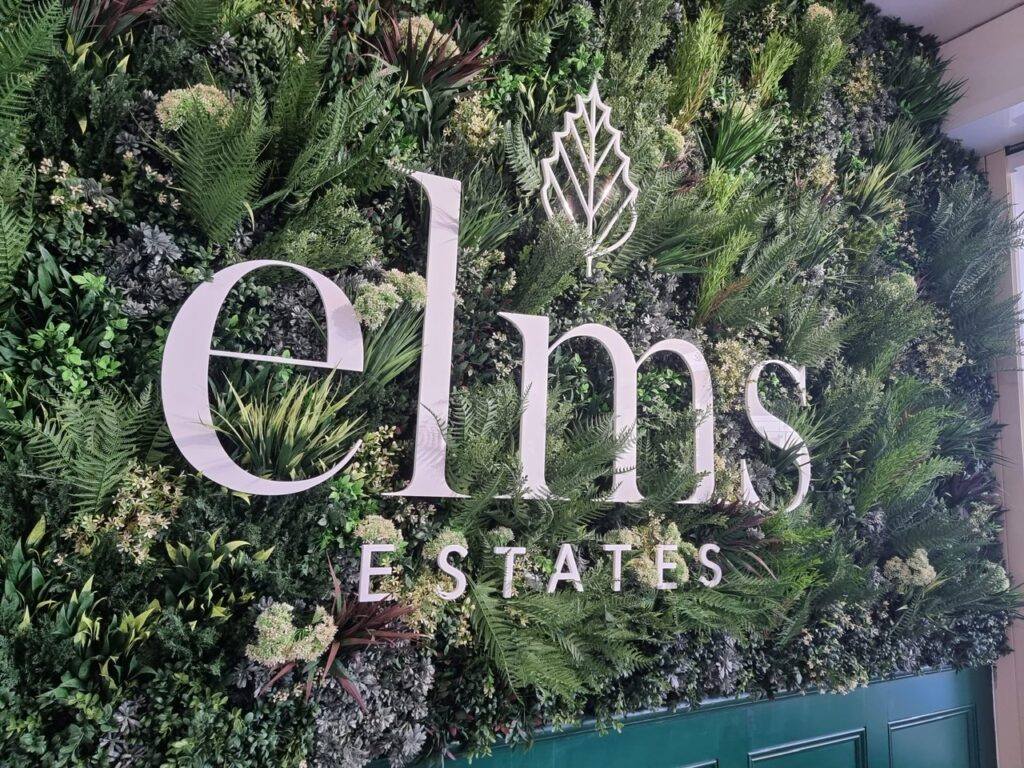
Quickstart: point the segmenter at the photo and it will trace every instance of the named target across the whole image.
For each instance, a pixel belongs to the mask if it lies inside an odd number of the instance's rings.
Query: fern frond
[[[531,197],[539,191],[543,183],[539,164],[523,132],[521,123],[506,122],[503,129],[503,142],[506,162],[513,172],[517,185],[524,196]]]
[[[14,157],[19,144],[32,89],[44,62],[55,50],[55,38],[66,14],[62,3],[57,0],[38,2],[30,0],[7,0],[0,7],[0,156],[5,162]]]
[[[251,100],[220,111],[192,110],[178,134],[179,146],[157,145],[173,164],[186,209],[211,241],[222,242],[228,238],[245,215],[252,212],[260,185],[267,168],[259,159],[268,136],[266,121],[266,102],[258,91]]]
[[[7,299],[11,286],[29,245],[33,220],[27,211],[16,210],[14,204],[0,197],[0,307],[2,307]]]
[[[163,443],[163,421],[154,404],[151,389],[147,388],[139,398],[104,389],[98,398],[88,401],[72,398],[64,399],[34,423],[0,422],[0,430],[21,438],[26,451],[40,471],[52,482],[68,486],[76,515],[87,516],[98,514],[107,508],[133,462],[160,456],[156,449]]]
[[[389,102],[387,92],[391,85],[385,77],[375,74],[366,78],[352,88],[339,92],[326,110],[312,110],[307,115],[310,125],[307,139],[288,169],[280,189],[269,197],[267,201],[288,198],[291,210],[303,209],[316,191],[344,176],[346,185],[358,193],[382,184],[389,175],[383,162],[371,162],[372,158],[382,157],[379,141],[390,125],[390,117],[386,115]]]
[[[785,357],[801,365],[818,367],[837,354],[844,344],[848,330],[847,318],[836,315],[833,310],[806,296],[801,296],[787,307],[783,321]]]
[[[485,650],[498,672],[514,691],[516,690],[520,672],[515,669],[514,660],[515,630],[503,611],[495,590],[491,585],[467,579],[472,605],[471,621],[475,631]]]

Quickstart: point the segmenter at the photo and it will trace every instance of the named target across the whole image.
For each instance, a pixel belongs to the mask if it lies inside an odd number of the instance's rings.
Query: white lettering
[[[393,572],[390,566],[372,566],[373,556],[378,553],[396,552],[395,544],[362,544],[361,551],[358,591],[358,602],[362,603],[382,601],[391,597],[388,593],[375,593],[371,592],[370,578],[377,576],[389,576]]]
[[[765,367],[772,364],[780,366],[797,385],[801,404],[806,406],[806,371],[804,367],[795,367],[783,361],[774,359],[762,362],[753,368],[747,378],[745,392],[745,408],[752,429],[772,446],[783,449],[795,448],[794,461],[798,470],[798,489],[785,511],[791,511],[799,507],[809,492],[811,477],[810,455],[804,440],[793,428],[766,410],[760,400],[758,386],[760,376]],[[767,511],[768,507],[763,503],[753,487],[746,461],[741,459],[741,479],[744,501]]]
[[[513,589],[513,579],[514,557],[527,554],[525,547],[494,547],[494,553],[500,555],[505,555],[505,565],[502,596],[506,598],[512,597]]]
[[[676,569],[678,565],[674,562],[666,562],[664,556],[666,552],[674,552],[678,550],[678,546],[674,544],[660,544],[656,546],[656,554],[655,563],[659,581],[657,585],[657,589],[662,590],[673,590],[677,588],[677,583],[665,581],[665,573]]]
[[[612,587],[614,592],[621,592],[622,570],[622,553],[631,550],[631,545],[625,544],[603,544],[602,549],[606,552],[612,552]]]
[[[712,543],[701,545],[699,552],[699,562],[712,572],[713,576],[709,579],[703,576],[698,579],[705,586],[711,588],[715,587],[721,582],[723,574],[722,567],[708,557],[708,553],[718,553],[721,551],[719,546]]]
[[[568,543],[562,543],[554,567],[554,571],[549,580],[547,588],[547,593],[555,593],[558,584],[562,581],[568,581],[572,583],[577,592],[582,592],[583,588],[580,573],[572,545]]]
[[[455,600],[462,596],[466,590],[467,582],[465,575],[460,569],[450,564],[449,559],[453,552],[463,558],[468,554],[468,550],[463,546],[458,544],[454,544],[443,547],[438,555],[437,561],[438,569],[455,580],[455,589],[450,591],[443,590],[439,585],[436,589],[437,593],[442,599],[448,601]]]

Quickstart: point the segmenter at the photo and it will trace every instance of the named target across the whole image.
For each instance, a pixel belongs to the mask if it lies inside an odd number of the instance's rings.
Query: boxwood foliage
[[[483,755],[497,742],[528,743],[538,727],[595,717],[604,726],[631,710],[807,688],[844,692],[877,678],[938,667],[986,665],[1007,651],[1004,631],[1020,603],[1001,562],[992,372],[999,356],[1015,352],[1016,306],[999,289],[1019,229],[976,171],[976,159],[940,131],[961,87],[948,79],[935,42],[855,1],[490,0],[383,5],[371,0],[171,0],[118,3],[4,0],[0,7],[0,420],[4,453],[0,491],[0,750],[5,765],[362,765],[383,757],[396,766],[456,751]],[[289,480],[320,472],[362,438],[357,458],[330,482],[295,496],[244,498],[195,474],[168,439],[159,402],[159,363],[168,327],[187,295],[219,268],[248,258],[274,258],[323,270],[351,296],[367,339],[365,372],[342,375],[218,358],[209,377],[215,429],[236,462],[266,476]],[[550,499],[523,500],[517,449],[519,339],[498,311],[545,313],[555,334],[589,321],[617,328],[637,351],[669,336],[693,342],[710,362],[715,388],[715,502],[679,506],[694,486],[691,387],[686,371],[667,358],[640,371],[638,433],[616,435],[610,423],[609,364],[595,344],[569,343],[552,355],[547,446]],[[450,484],[469,498],[442,500],[385,496],[409,478],[423,310],[427,206],[410,169],[460,178],[463,192],[448,452]],[[631,158],[638,226],[626,245],[584,269],[594,245],[575,222],[543,214],[540,164],[575,97],[596,82]],[[213,343],[219,348],[312,358],[325,353],[318,293],[289,269],[254,272],[226,300]],[[777,366],[761,377],[760,398],[801,433],[813,456],[813,491],[797,510],[784,511],[795,490],[794,451],[770,449],[749,427],[743,409],[744,382],[753,365],[772,357],[808,368],[806,406]],[[387,601],[367,607],[352,602],[361,543],[393,542]],[[612,457],[635,440],[644,503],[609,503]],[[452,585],[433,563],[449,544],[466,544],[467,595],[447,603],[435,591]],[[544,593],[561,542],[575,546],[585,589]],[[694,545],[720,544],[724,582],[706,589]],[[674,543],[675,591],[658,591],[653,549]],[[525,545],[507,600],[496,546]],[[603,543],[632,544],[616,593]],[[768,511],[742,502],[741,461]]]

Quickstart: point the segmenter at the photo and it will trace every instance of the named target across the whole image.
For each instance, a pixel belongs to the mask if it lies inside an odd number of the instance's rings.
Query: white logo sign
[[[208,390],[210,356],[232,357],[284,365],[362,371],[363,361],[362,332],[350,301],[338,285],[315,270],[285,262],[262,260],[235,264],[216,273],[213,280],[200,286],[184,303],[168,333],[161,374],[163,403],[170,434],[186,459],[209,479],[237,491],[258,495],[281,495],[301,492],[329,479],[350,461],[356,448],[334,467],[315,477],[299,480],[274,480],[255,476],[236,464],[223,448],[213,429]],[[599,324],[583,324],[551,342],[548,317],[513,313],[500,313],[519,331],[523,340],[522,388],[524,400],[520,429],[520,451],[528,499],[545,496],[546,391],[549,356],[559,345],[571,339],[588,338],[597,341],[609,355],[613,377],[614,427],[619,434],[636,434],[638,368],[657,354],[668,353],[682,359],[691,377],[696,424],[694,471],[702,477],[692,495],[678,503],[697,504],[711,501],[714,492],[713,395],[710,370],[700,350],[686,340],[666,338],[636,357],[620,333]],[[416,172],[411,177],[425,189],[431,206],[426,271],[427,290],[412,477],[407,487],[391,495],[442,498],[458,497],[446,480],[446,443],[442,424],[449,412],[461,184],[457,180]],[[294,269],[310,280],[318,290],[326,315],[327,354],[323,361],[221,351],[210,348],[220,307],[233,286],[243,277],[264,266]],[[765,409],[758,395],[758,380],[766,365],[778,365],[806,397],[805,370],[780,360],[767,360],[754,367],[746,382],[745,407],[753,430],[778,449],[795,447],[794,460],[799,473],[798,490],[786,508],[793,509],[803,501],[810,488],[810,458],[801,436],[791,427]],[[642,499],[637,483],[635,443],[628,444],[616,461],[617,483],[610,500],[617,502],[636,502]],[[761,505],[744,464],[742,468],[745,501]]]

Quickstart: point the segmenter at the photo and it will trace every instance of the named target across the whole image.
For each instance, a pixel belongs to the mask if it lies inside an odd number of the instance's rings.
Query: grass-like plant
[[[843,193],[856,214],[870,221],[881,222],[899,208],[901,182],[924,162],[930,150],[930,145],[908,121],[901,119],[895,121],[875,136],[870,166],[863,172],[854,171],[847,173],[843,180]]]
[[[902,113],[909,119],[920,125],[938,127],[967,87],[965,80],[948,80],[948,61],[930,61],[917,54],[909,54],[893,68],[890,80]]]
[[[717,127],[709,134],[705,134],[707,153],[715,167],[728,171],[740,170],[746,163],[765,150],[774,139],[776,134],[776,121],[769,116],[757,110],[751,110],[737,104],[732,104],[721,113]]]
[[[419,359],[421,348],[422,313],[404,304],[391,314],[380,329],[373,333],[367,342],[366,349],[363,388],[368,392],[378,392],[399,376]]]
[[[340,393],[333,372],[317,381],[296,376],[283,385],[270,378],[261,392],[241,392],[228,380],[226,393],[217,389],[214,394],[214,425],[235,460],[250,472],[261,477],[277,479],[300,479],[322,473],[339,462],[350,451],[361,420],[345,416],[346,408],[355,391]]]

